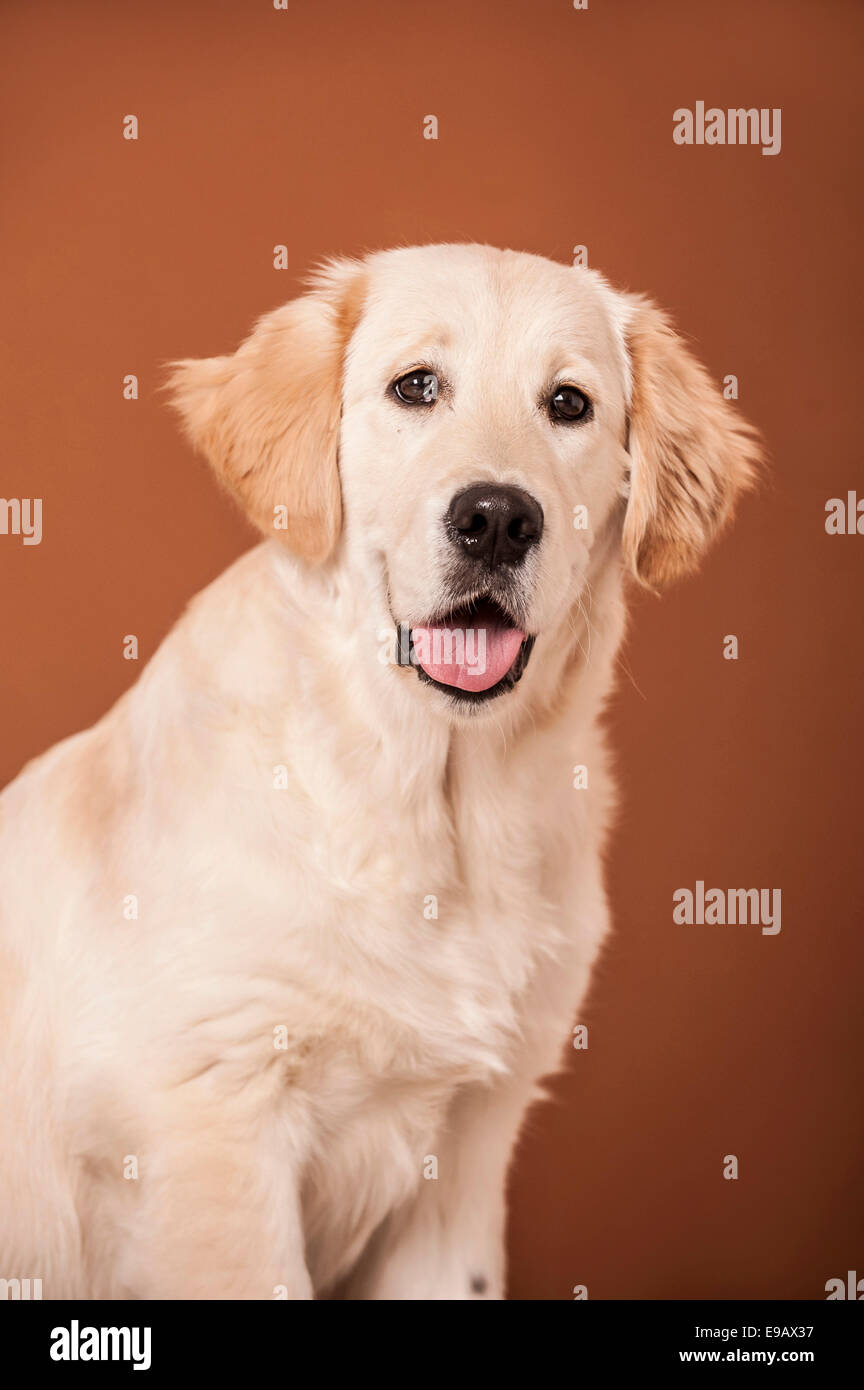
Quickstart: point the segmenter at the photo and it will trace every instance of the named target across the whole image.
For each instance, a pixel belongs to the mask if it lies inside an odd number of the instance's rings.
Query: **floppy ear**
[[[626,330],[633,378],[628,447],[631,457],[630,489],[623,530],[624,553],[632,572],[648,587],[659,586],[696,567],[706,547],[732,513],[737,495],[753,484],[762,453],[757,433],[738,415],[656,305],[638,296],[626,296],[629,318]]]
[[[207,457],[216,474],[255,525],[267,536],[284,540],[300,557],[317,564],[331,556],[341,531],[341,493],[337,459],[343,357],[361,309],[364,277],[361,262],[345,260],[329,263],[314,276],[310,292],[260,319],[248,340],[231,356],[175,362],[168,386],[190,442]]]

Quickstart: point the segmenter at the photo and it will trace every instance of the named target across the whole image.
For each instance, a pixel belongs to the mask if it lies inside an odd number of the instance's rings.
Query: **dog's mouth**
[[[511,690],[520,679],[527,665],[535,639],[524,632],[501,604],[491,597],[481,597],[465,604],[426,624],[413,627],[410,632],[411,658],[420,679],[445,690],[463,702],[480,702]]]

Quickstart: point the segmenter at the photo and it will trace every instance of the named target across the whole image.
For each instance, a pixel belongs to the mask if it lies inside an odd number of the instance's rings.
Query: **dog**
[[[196,598],[133,686],[99,723],[30,763],[0,798],[0,1202],[0,1273],[42,1279],[45,1298],[491,1300],[505,1297],[505,1183],[515,1141],[542,1079],[557,1069],[609,923],[601,862],[615,802],[602,725],[632,581],[655,590],[694,567],[758,472],[761,445],[657,307],[585,268],[474,244],[409,247],[325,263],[300,297],[265,316],[234,355],[175,363],[169,387],[188,436],[264,539]]]

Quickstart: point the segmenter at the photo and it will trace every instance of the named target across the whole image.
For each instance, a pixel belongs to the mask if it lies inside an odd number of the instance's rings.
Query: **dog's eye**
[[[588,397],[579,389],[570,385],[560,385],[555,391],[549,401],[549,412],[553,419],[569,422],[573,422],[589,418],[592,412],[592,406]]]
[[[394,382],[393,389],[399,400],[408,405],[432,405],[438,397],[438,379],[434,373],[424,368],[418,368],[402,376]]]

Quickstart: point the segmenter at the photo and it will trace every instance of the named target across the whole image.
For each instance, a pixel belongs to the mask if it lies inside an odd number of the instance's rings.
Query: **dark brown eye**
[[[584,393],[576,387],[568,385],[561,385],[555,391],[549,400],[549,411],[553,419],[568,422],[580,421],[589,418],[592,412],[592,406],[590,401]]]
[[[433,405],[438,395],[438,380],[436,374],[425,368],[418,368],[397,379],[393,385],[393,389],[399,400],[408,405]]]

